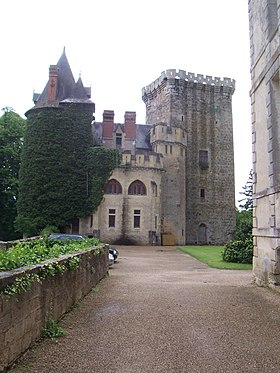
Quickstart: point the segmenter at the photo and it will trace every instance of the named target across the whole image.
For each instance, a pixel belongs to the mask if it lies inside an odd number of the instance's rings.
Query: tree
[[[239,193],[245,196],[241,200],[237,201],[241,204],[239,206],[242,210],[251,211],[252,211],[253,207],[253,171],[251,168],[249,175],[249,177],[245,186],[242,187],[243,191]]]
[[[243,187],[243,191],[239,193],[245,197],[238,201],[240,204],[239,206],[241,210],[237,210],[236,215],[236,226],[233,237],[236,240],[246,241],[244,240],[252,237],[252,221],[253,199],[253,185],[252,176],[253,172],[254,171],[250,170],[249,177],[246,183]]]
[[[15,239],[20,237],[19,233],[15,231],[14,224],[16,217],[16,203],[18,196],[18,176],[20,164],[20,158],[22,147],[26,121],[21,117],[11,108],[6,107],[1,110],[5,113],[0,118],[0,207],[0,239],[5,241]]]
[[[93,188],[95,184],[93,171],[97,160],[91,154],[93,147],[93,139],[91,131],[92,105],[87,105],[71,103],[62,105],[58,107],[49,107],[31,110],[28,114],[26,135],[22,155],[22,163],[20,171],[20,176],[17,227],[28,236],[39,234],[47,226],[57,226],[62,232],[75,219],[87,216],[97,207],[93,202]],[[112,162],[104,171],[108,177],[115,166]],[[103,185],[99,184],[102,193]]]
[[[226,244],[222,255],[224,260],[230,262],[251,263],[253,256],[253,238],[252,240],[253,217],[252,213],[253,207],[253,190],[252,173],[251,169],[246,185],[242,189],[244,190],[239,193],[244,195],[244,198],[238,201],[240,204],[239,206],[241,210],[236,209],[236,225],[235,229],[233,233],[233,239]]]

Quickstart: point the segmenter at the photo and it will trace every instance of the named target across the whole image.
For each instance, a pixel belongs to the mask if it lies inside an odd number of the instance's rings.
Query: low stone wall
[[[31,288],[20,294],[16,294],[9,297],[1,295],[0,298],[0,371],[2,372],[17,359],[40,337],[43,329],[49,320],[59,320],[76,302],[84,297],[108,272],[108,254],[107,249],[99,250],[105,246],[98,246],[90,250],[60,257],[62,258],[46,261],[50,263],[54,262],[60,265],[67,264],[68,259],[78,256],[80,260],[78,268],[74,269],[68,269],[64,273],[46,277],[42,282],[32,282]],[[42,265],[32,265],[34,266],[25,267],[7,272],[0,272],[0,291],[8,285],[12,284],[16,277],[24,276],[27,274],[39,274],[42,270]]]

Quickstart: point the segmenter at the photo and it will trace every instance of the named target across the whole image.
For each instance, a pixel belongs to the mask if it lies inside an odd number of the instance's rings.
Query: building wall
[[[57,274],[54,276],[48,276],[43,280],[39,282],[33,282],[30,288],[19,294],[14,294],[6,298],[3,296],[0,297],[0,372],[6,372],[6,368],[17,359],[41,337],[42,330],[50,320],[58,321],[66,312],[69,312],[75,303],[83,298],[108,272],[108,253],[103,244],[101,245],[90,250],[53,259],[53,262],[68,266],[67,263],[72,257],[79,257],[80,260],[78,269],[70,269],[62,274]],[[41,263],[31,266],[0,273],[0,290],[4,290],[6,286],[13,284],[16,278],[26,275],[42,274],[45,270]]]
[[[226,242],[230,237],[235,225],[235,207],[234,166],[232,108],[232,95],[234,91],[235,82],[227,78],[221,79],[173,70],[168,70],[161,74],[160,78],[142,90],[142,97],[146,105],[147,116],[147,123],[165,126],[168,135],[161,141],[168,146],[171,141],[176,142],[177,146],[185,149],[185,160],[176,164],[176,160],[168,155],[161,149],[163,154],[166,173],[164,180],[163,190],[173,191],[173,208],[167,210],[169,220],[175,222],[179,215],[185,226],[185,243],[204,243],[221,244]],[[199,156],[201,150],[208,155],[208,161],[202,165],[199,164]],[[172,189],[170,180],[176,180],[179,184]],[[170,201],[171,194],[167,194],[163,202]],[[176,138],[177,133],[181,133],[181,139]],[[175,167],[170,167],[170,162],[174,163]]]
[[[161,202],[161,190],[163,170],[163,164],[161,158],[155,155],[146,156],[142,154],[137,154],[133,157],[129,152],[123,155],[123,161],[121,167],[115,170],[110,179],[115,179],[122,185],[122,194],[104,194],[103,200],[93,218],[81,219],[83,228],[82,234],[90,234],[97,232],[102,242],[124,244],[139,244],[143,245],[152,244],[160,244],[161,238]],[[136,180],[140,180],[146,187],[146,195],[129,195],[128,192],[129,185]],[[140,227],[134,228],[134,210],[140,210]],[[115,227],[109,227],[109,210],[115,210]]]
[[[185,244],[185,238],[186,228],[185,224],[186,220],[186,200],[185,185],[186,181],[185,162],[186,156],[187,136],[185,130],[179,127],[171,127],[164,123],[161,123],[154,125],[151,131],[151,141],[154,151],[161,153],[163,156],[163,167],[165,171],[162,177],[161,209],[162,213],[161,219],[162,225],[162,234],[171,236],[173,244]]]
[[[254,199],[253,224],[254,246],[254,271],[256,282],[261,285],[266,284],[271,286],[280,284],[280,152],[280,91],[279,86],[280,44],[279,34],[280,0],[249,0],[250,39],[251,49],[251,80],[252,84],[251,93],[252,117],[253,165],[254,176],[253,183]]]

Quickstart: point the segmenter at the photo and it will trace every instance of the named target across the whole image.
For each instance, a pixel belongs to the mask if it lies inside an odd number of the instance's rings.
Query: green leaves
[[[40,263],[48,259],[58,258],[61,255],[70,253],[74,253],[78,251],[88,249],[88,248],[99,244],[99,240],[94,238],[90,239],[80,240],[65,240],[61,241],[53,239],[42,239],[16,244],[13,248],[6,251],[0,251],[0,271],[4,271]],[[70,263],[70,268],[73,269],[79,260],[75,259]]]
[[[87,107],[80,111],[76,104],[55,108],[43,108],[39,110],[28,112],[27,129],[23,149],[20,176],[18,210],[17,225],[21,232],[31,235],[39,232],[47,226],[52,225],[62,228],[70,225],[73,219],[87,215],[91,212],[91,202],[88,196],[88,180],[87,159],[88,151],[93,145],[91,129],[92,109]]]
[[[25,120],[18,115],[10,108],[3,108],[4,113],[0,118],[0,207],[0,240],[10,240],[19,238],[19,234],[15,232],[14,225],[14,221],[16,217],[16,202],[18,195],[18,176],[20,164],[20,159],[24,133],[25,129]]]

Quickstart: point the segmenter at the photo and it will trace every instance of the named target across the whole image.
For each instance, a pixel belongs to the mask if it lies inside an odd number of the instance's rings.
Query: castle
[[[73,221],[70,231],[99,237],[103,242],[144,245],[151,244],[173,245],[178,244],[223,244],[229,240],[235,225],[233,128],[232,119],[232,97],[235,87],[235,81],[228,78],[223,79],[189,73],[182,70],[166,70],[155,81],[142,89],[142,98],[146,106],[146,124],[137,124],[135,112],[127,111],[124,116],[124,123],[115,123],[113,110],[104,110],[102,122],[93,121],[91,125],[95,145],[119,149],[122,156],[121,165],[113,171],[110,179],[104,187],[104,197],[97,211],[90,216]],[[79,88],[73,88],[70,96],[65,92],[72,73],[64,51],[57,65],[51,65],[49,81],[42,95],[34,94],[35,108],[46,107],[54,102],[58,105],[73,100],[79,102],[83,90],[83,102],[90,99],[90,88],[84,88],[80,79],[76,84]],[[58,81],[53,87],[53,73]]]

